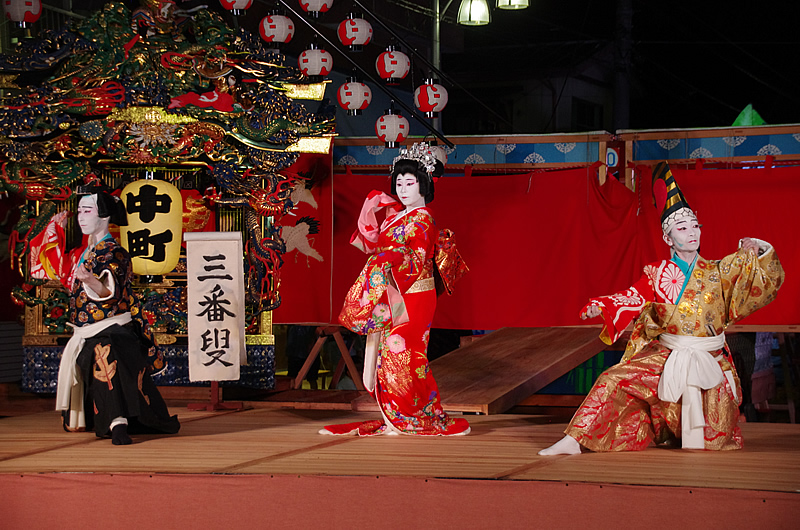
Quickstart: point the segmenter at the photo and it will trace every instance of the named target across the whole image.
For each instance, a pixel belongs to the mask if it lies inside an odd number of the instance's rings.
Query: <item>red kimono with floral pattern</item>
[[[405,213],[402,206],[386,194],[373,191],[365,202],[357,231],[350,242],[371,255],[357,280],[348,293],[339,318],[342,324],[356,333],[378,336],[377,355],[373,358],[366,352],[364,383],[379,405],[383,418],[379,420],[326,427],[327,433],[369,435],[387,433],[397,433],[417,435],[446,435],[465,434],[470,429],[467,421],[461,418],[451,418],[442,409],[437,385],[430,371],[427,354],[430,329],[436,305],[436,295],[433,273],[433,257],[438,234],[431,211],[424,206]],[[388,216],[378,229],[375,213],[384,210]]]
[[[565,432],[593,451],[643,450],[652,442],[661,443],[681,436],[681,404],[663,401],[658,396],[659,380],[671,351],[657,339],[662,333],[706,337],[719,335],[726,327],[771,302],[783,281],[784,272],[772,247],[759,241],[765,251],[760,257],[755,252],[741,249],[719,261],[710,261],[698,256],[687,277],[672,259],[645,266],[643,276],[630,288],[615,294],[592,299],[583,311],[593,304],[601,309],[605,325],[600,337],[608,344],[614,343],[635,317],[632,333],[622,361],[601,374]],[[713,353],[726,377],[718,386],[702,391],[703,412],[705,417],[704,449],[723,450],[742,448],[742,438],[738,423],[738,406],[741,400],[741,391],[732,361],[724,349]]]

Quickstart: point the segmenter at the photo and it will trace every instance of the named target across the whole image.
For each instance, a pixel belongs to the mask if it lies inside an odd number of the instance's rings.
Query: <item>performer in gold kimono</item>
[[[758,239],[742,238],[738,251],[718,261],[704,259],[698,253],[701,231],[695,214],[688,206],[667,165],[661,162],[653,171],[653,189],[657,204],[662,210],[663,239],[671,248],[671,259],[645,266],[643,276],[632,287],[616,294],[591,299],[581,312],[582,319],[602,316],[605,324],[601,337],[608,345],[616,341],[631,321],[637,316],[623,359],[600,376],[565,431],[566,436],[551,447],[540,451],[539,455],[578,454],[582,447],[595,451],[643,450],[653,442],[657,444],[681,440],[682,448],[716,450],[740,449],[743,443],[738,421],[741,390],[734,366],[725,346],[724,328],[771,302],[784,279],[783,269],[771,245]]]

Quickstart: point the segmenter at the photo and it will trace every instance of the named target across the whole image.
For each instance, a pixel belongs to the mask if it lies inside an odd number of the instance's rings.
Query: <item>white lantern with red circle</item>
[[[266,16],[262,20],[259,28],[259,32],[263,40],[275,46],[282,44],[290,43],[295,31],[295,27],[293,22],[289,17],[275,14]]]
[[[338,27],[337,34],[341,43],[346,46],[352,51],[361,51],[363,47],[371,41],[373,29],[370,23],[366,20],[355,14],[350,14],[347,19],[343,20]]]
[[[385,81],[387,85],[397,85],[410,72],[410,59],[406,54],[398,50],[393,46],[389,46],[386,51],[380,54],[376,61],[376,69],[380,77]]]
[[[347,110],[348,115],[353,116],[360,115],[363,110],[367,108],[371,101],[372,97],[371,89],[365,84],[353,78],[348,78],[347,82],[340,86],[337,95],[338,101],[341,107]]]
[[[299,0],[301,8],[309,15],[314,18],[318,18],[323,13],[327,12],[333,6],[333,0]]]
[[[312,43],[310,48],[302,52],[298,59],[299,68],[304,75],[313,78],[329,75],[332,70],[333,64],[333,58],[331,54],[325,50],[318,47]]]
[[[222,7],[232,12],[232,14],[237,16],[246,14],[246,9],[250,8],[252,4],[253,0],[220,0]]]
[[[393,109],[388,109],[386,114],[380,117],[376,122],[376,134],[379,139],[384,142],[387,148],[395,148],[407,138],[409,133],[410,128],[408,120],[400,114],[396,114]]]
[[[40,18],[42,9],[41,6],[41,0],[2,0],[6,18],[18,23],[18,27],[25,28],[28,24],[36,22]]]
[[[448,94],[446,89],[432,79],[428,79],[414,91],[414,100],[415,106],[429,118],[435,117],[440,112],[444,109],[448,101]]]

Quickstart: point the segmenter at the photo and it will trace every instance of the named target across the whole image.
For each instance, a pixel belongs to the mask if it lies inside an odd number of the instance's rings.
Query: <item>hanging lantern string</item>
[[[367,79],[368,79],[380,89],[427,129],[450,148],[455,148],[454,144],[450,141],[430,124],[427,119],[421,116],[411,107],[401,100],[388,88],[382,83],[376,81],[372,75],[365,70],[337,45],[325,36],[304,17],[289,6],[286,0],[276,0],[296,17],[304,23],[318,36],[326,42],[328,46],[337,51],[342,56]]]
[[[436,74],[441,81],[445,81],[461,90],[482,107],[488,111],[513,129],[513,124],[483,102],[476,96],[463,86],[445,74],[428,61],[424,56],[411,46],[391,28],[373,13],[359,0],[353,0],[363,11],[371,17],[384,29],[388,32],[409,51],[428,68]]]

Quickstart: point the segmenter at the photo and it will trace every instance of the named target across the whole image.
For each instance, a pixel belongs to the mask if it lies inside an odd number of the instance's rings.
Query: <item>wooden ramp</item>
[[[447,411],[475,412],[487,414],[496,414],[504,412],[603,350],[606,346],[599,338],[599,329],[595,327],[559,327],[555,328],[502,328],[470,344],[431,362],[431,369],[438,384],[444,407]]]
[[[445,410],[452,412],[467,412],[487,414],[503,413],[598,353],[607,347],[599,338],[600,330],[596,327],[554,327],[550,328],[503,328],[431,362],[431,370],[437,382]],[[359,411],[377,411],[377,405],[368,394],[353,401],[353,409]]]

